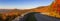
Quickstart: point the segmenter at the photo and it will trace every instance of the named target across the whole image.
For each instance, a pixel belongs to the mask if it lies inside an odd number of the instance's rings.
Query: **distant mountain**
[[[0,12],[8,12],[12,10],[6,9],[0,9]]]
[[[22,13],[29,12],[41,12],[39,11],[44,12],[45,10],[43,9],[46,9],[47,11],[48,7],[49,6],[43,6],[39,7],[30,9],[26,9],[22,10],[18,9],[0,9],[0,13],[7,12],[11,12],[18,11]]]

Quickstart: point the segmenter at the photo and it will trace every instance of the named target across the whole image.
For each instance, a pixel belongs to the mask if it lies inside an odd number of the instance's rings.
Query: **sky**
[[[49,5],[54,1],[52,0],[0,0],[0,9],[15,9],[13,8],[22,9],[28,9],[35,8],[39,6],[45,6]]]

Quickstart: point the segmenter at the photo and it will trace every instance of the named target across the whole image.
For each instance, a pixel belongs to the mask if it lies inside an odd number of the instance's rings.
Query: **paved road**
[[[35,13],[37,14],[34,14],[36,19],[38,20],[36,21],[60,21],[60,19],[52,18],[54,17],[45,16],[39,13]],[[13,21],[17,21],[15,20],[20,21],[21,21],[20,18],[18,18]],[[20,20],[17,20],[18,19]],[[24,20],[24,19],[23,18],[23,20]]]
[[[55,18],[47,16],[45,16],[41,14],[35,14],[35,16],[37,20],[38,21],[60,21],[60,19]]]

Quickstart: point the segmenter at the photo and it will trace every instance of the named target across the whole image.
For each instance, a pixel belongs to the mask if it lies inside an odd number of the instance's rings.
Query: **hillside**
[[[49,8],[47,7],[49,6],[43,6],[39,7],[31,9],[26,9],[22,10],[18,9],[0,9],[0,13],[6,12],[4,13],[10,12],[14,12],[19,11],[17,12],[23,13],[29,11],[33,12],[31,11],[36,12],[47,12]]]

